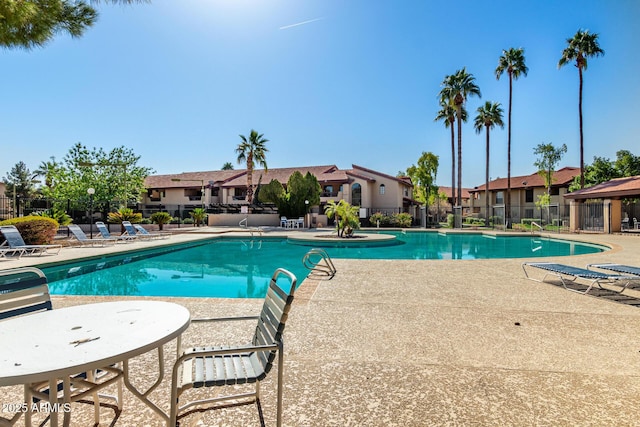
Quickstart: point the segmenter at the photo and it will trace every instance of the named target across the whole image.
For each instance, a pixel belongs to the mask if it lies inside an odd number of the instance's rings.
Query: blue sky
[[[497,82],[494,73],[502,48],[523,47],[530,74],[514,82],[512,152],[512,176],[534,173],[534,147],[541,142],[569,146],[561,165],[579,166],[578,75],[576,67],[556,68],[567,39],[580,28],[598,33],[606,56],[590,60],[584,79],[585,161],[590,164],[595,155],[614,159],[616,150],[627,149],[638,155],[640,85],[637,80],[640,2],[633,0],[531,0],[527,1],[463,0],[458,2],[418,0],[154,0],[148,4],[125,6],[98,4],[100,19],[78,40],[62,35],[41,49],[0,51],[3,84],[0,99],[0,178],[21,160],[33,171],[52,156],[60,160],[76,142],[107,150],[124,144],[143,157],[139,164],[151,167],[159,174],[220,169],[229,160],[238,169],[234,150],[243,135],[255,129],[269,138],[267,160],[269,168],[332,164],[348,169],[353,163],[393,175],[416,163],[423,150],[439,156],[438,184],[450,186],[451,162],[449,130],[433,120],[438,110],[438,93],[444,76],[464,67],[476,77],[483,99],[470,98],[466,107],[474,118],[477,108],[486,101],[501,102],[505,111],[505,129],[491,132],[491,178],[507,176],[506,131],[508,80],[505,75]],[[471,187],[485,183],[485,136],[475,134],[471,120],[463,126],[463,186]]]

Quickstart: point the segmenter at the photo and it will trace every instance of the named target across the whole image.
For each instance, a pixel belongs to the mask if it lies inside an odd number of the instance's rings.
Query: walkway
[[[639,309],[570,292],[556,286],[525,280],[520,259],[504,260],[436,261],[400,261],[334,260],[339,273],[330,281],[303,283],[291,314],[285,342],[285,426],[403,426],[640,426],[640,380]],[[577,235],[572,238],[611,243],[615,249],[604,254],[556,258],[560,262],[580,266],[595,262],[616,262],[640,265],[640,237],[628,235]],[[258,312],[261,301],[175,298],[171,300],[188,306],[194,316],[223,316]],[[194,415],[190,421],[199,426],[260,426],[253,406]],[[161,426],[158,420],[129,394],[125,395],[125,409],[115,426]],[[185,337],[185,343],[212,342],[240,336],[236,330],[191,326]],[[267,425],[274,425],[275,386],[271,380],[263,385],[263,406]],[[104,297],[54,297],[54,307],[108,300]],[[140,358],[132,369],[144,380],[145,370],[153,359],[151,355]],[[3,403],[19,403],[22,390],[14,388],[3,394]],[[81,406],[73,419],[92,420],[92,407]],[[168,408],[168,388],[162,387],[152,395]],[[95,248],[62,250],[61,258],[73,253],[95,252]],[[107,410],[101,412],[106,426],[112,421],[113,413]],[[0,269],[18,265],[13,261],[0,261]],[[249,335],[252,324],[243,329]],[[176,239],[199,238],[195,235]]]

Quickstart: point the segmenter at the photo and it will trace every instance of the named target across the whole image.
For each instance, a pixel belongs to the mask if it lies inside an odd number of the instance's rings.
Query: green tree
[[[630,151],[626,150],[620,150],[616,152],[616,159],[614,163],[614,167],[619,177],[627,177],[636,176],[640,175],[640,157],[633,155]]]
[[[95,200],[100,201],[106,201],[119,200],[123,206],[129,201],[138,201],[144,190],[144,180],[154,169],[138,165],[140,158],[130,149],[121,146],[113,149],[107,153],[101,148],[88,149],[85,145],[78,143],[71,148],[54,174],[53,179],[56,184],[51,190],[52,196],[57,199],[85,200],[87,196],[87,189],[91,187],[95,189]]]
[[[435,121],[444,121],[445,127],[450,129],[451,141],[451,162],[452,202],[454,206],[456,205],[455,188],[456,188],[455,173],[455,162],[456,158],[455,145],[455,135],[454,126],[456,119],[456,108],[449,103],[445,103],[441,102],[440,104],[441,108],[436,115]],[[462,117],[462,121],[467,122],[467,112],[463,105],[461,111]]]
[[[587,70],[588,58],[601,56],[605,54],[598,44],[598,34],[594,33],[592,34],[587,30],[578,30],[576,34],[571,38],[567,39],[568,46],[563,50],[562,55],[558,63],[559,68],[569,63],[574,63],[578,70],[579,76],[579,104],[578,102],[579,116],[580,148],[580,188],[584,188],[584,153],[583,120],[582,108],[583,100],[583,70]]]
[[[487,100],[485,104],[477,109],[477,115],[474,122],[474,127],[477,134],[481,133],[483,128],[486,129],[486,159],[485,182],[485,216],[488,225],[489,215],[489,176],[490,154],[490,130],[494,128],[497,125],[503,128],[504,124],[502,119],[503,113],[500,103],[493,103]]]
[[[230,162],[225,162],[222,167],[221,170],[234,170],[234,167],[232,163]]]
[[[544,180],[548,195],[550,195],[550,188],[553,182],[553,174],[563,155],[567,152],[567,148],[566,143],[559,147],[555,147],[552,143],[544,144],[541,143],[537,145],[534,151],[534,155],[538,156],[534,164],[538,169],[538,173]]]
[[[479,88],[475,83],[475,77],[467,72],[465,67],[458,71],[454,74],[446,76],[442,83],[442,88],[440,92],[440,100],[441,104],[448,104],[456,107],[457,131],[457,154],[458,158],[457,173],[457,202],[460,203],[462,199],[462,120],[463,122],[462,110],[466,101],[469,96],[473,95],[481,97],[481,93]]]
[[[286,190],[278,180],[273,179],[269,184],[262,186],[259,196],[259,200],[264,203],[274,203],[281,215],[289,217],[299,217],[306,214],[308,207],[319,205],[320,199],[321,187],[315,176],[308,172],[303,176],[299,171],[295,171],[289,178]]]
[[[30,0],[26,1],[4,0],[0,2],[0,46],[7,48],[16,48],[29,49],[42,46],[59,34],[64,32],[72,37],[81,37],[86,29],[92,26],[97,19],[98,13],[93,7],[84,1],[74,0]],[[123,4],[136,2],[134,0],[102,0],[106,3]]]
[[[636,156],[627,150],[619,150],[616,154],[616,160],[612,161],[607,158],[595,156],[592,164],[585,166],[584,177],[584,188],[590,187],[616,178],[634,176],[640,175],[640,157]],[[580,189],[580,178],[578,175],[573,181],[569,187],[569,191],[574,191]]]
[[[507,224],[510,226],[511,222],[511,151],[512,140],[511,142],[512,106],[513,80],[517,80],[522,75],[526,76],[529,68],[525,65],[524,48],[511,48],[508,50],[504,50],[499,59],[498,67],[495,69],[496,79],[499,80],[502,74],[506,72],[509,78],[509,94],[508,117],[507,171],[507,188],[505,212]]]
[[[438,187],[434,184],[436,180],[439,163],[439,157],[431,152],[423,152],[418,160],[417,165],[413,165],[407,168],[407,174],[411,179],[414,184],[414,198],[420,202],[424,203],[428,207],[433,194],[437,192]]]
[[[269,141],[263,137],[263,134],[259,134],[254,130],[252,129],[248,138],[243,135],[239,135],[242,141],[235,150],[238,155],[237,160],[239,164],[246,163],[247,175],[247,192],[246,199],[249,204],[253,204],[253,172],[255,164],[261,165],[267,172],[266,153],[268,150],[265,144]]]
[[[4,180],[6,187],[5,195],[10,198],[18,197],[21,198],[27,198],[32,197],[35,192],[34,182],[32,174],[24,162],[20,161],[14,165],[9,173],[5,176]]]

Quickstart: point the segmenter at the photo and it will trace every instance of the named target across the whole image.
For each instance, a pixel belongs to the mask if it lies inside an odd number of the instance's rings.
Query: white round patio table
[[[162,346],[180,335],[190,324],[190,313],[186,308],[177,304],[159,301],[131,300],[73,306],[7,319],[0,322],[0,386],[28,384],[67,378],[76,374],[123,362],[125,385],[155,411],[164,416],[146,397],[145,393],[138,392],[128,381],[128,360],[157,348],[162,360]],[[160,361],[159,383],[162,378],[163,360]],[[52,412],[52,425],[58,421],[54,417]]]

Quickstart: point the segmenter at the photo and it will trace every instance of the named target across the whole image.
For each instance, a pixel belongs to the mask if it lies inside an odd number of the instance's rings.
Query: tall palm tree
[[[56,160],[54,156],[50,156],[51,161],[42,161],[37,170],[34,171],[34,177],[37,176],[43,177],[44,179],[45,188],[50,191],[54,185],[55,176],[61,166]]]
[[[458,142],[457,147],[458,154],[457,187],[457,200],[460,205],[462,198],[462,131],[462,110],[466,101],[468,96],[475,95],[481,98],[481,93],[479,88],[475,83],[475,77],[467,72],[464,66],[461,70],[457,70],[455,74],[446,76],[442,83],[442,88],[440,92],[440,103],[449,104],[456,108],[457,128],[457,138]]]
[[[485,104],[477,109],[478,114],[475,118],[474,125],[477,134],[481,133],[482,129],[486,128],[486,162],[485,185],[485,213],[486,223],[488,226],[489,220],[489,168],[490,146],[490,130],[494,128],[496,124],[502,128],[504,127],[502,118],[503,116],[503,110],[501,107],[500,103],[493,103],[487,100]]]
[[[237,160],[239,164],[246,162],[247,174],[247,192],[246,199],[249,204],[253,204],[253,170],[256,163],[264,168],[266,172],[267,166],[265,154],[268,150],[265,145],[269,141],[260,134],[252,129],[248,138],[242,135],[239,135],[242,141],[235,150],[238,155]]]
[[[587,70],[587,58],[600,56],[604,55],[604,50],[601,49],[598,43],[598,34],[594,33],[590,34],[588,30],[578,30],[574,37],[567,40],[568,46],[563,50],[561,58],[558,63],[559,68],[574,61],[579,73],[579,118],[580,140],[580,188],[584,188],[584,157],[583,134],[582,97],[583,87],[583,70]]]
[[[497,81],[505,71],[509,77],[509,94],[508,117],[508,139],[507,184],[506,207],[505,212],[506,216],[507,226],[511,227],[511,139],[512,95],[512,82],[517,79],[522,75],[526,76],[528,72],[528,68],[525,64],[524,52],[523,48],[511,48],[508,50],[504,50],[499,59],[499,64],[495,71]]]
[[[456,116],[456,109],[451,104],[441,103],[441,109],[436,116],[435,121],[444,121],[445,127],[450,128],[451,134],[451,159],[452,165],[451,169],[452,195],[452,206],[456,206],[456,199],[455,190],[456,186],[455,175],[455,162],[456,158],[455,151],[455,136],[454,127]],[[462,115],[463,121],[467,122],[467,113],[466,109],[462,108]]]

